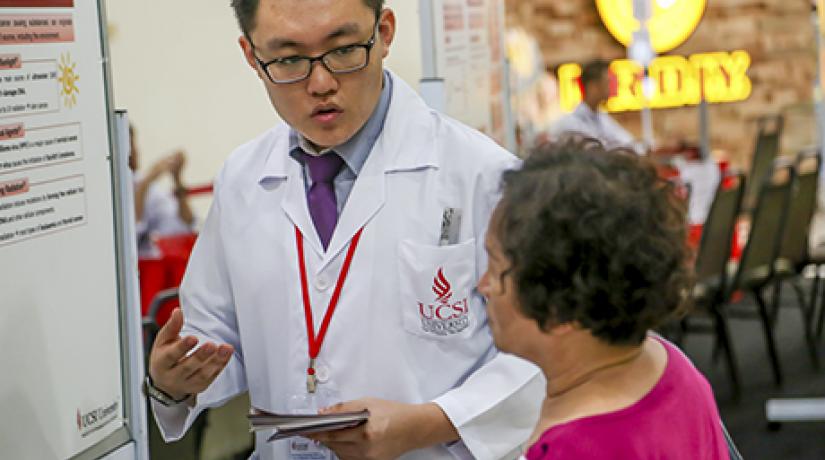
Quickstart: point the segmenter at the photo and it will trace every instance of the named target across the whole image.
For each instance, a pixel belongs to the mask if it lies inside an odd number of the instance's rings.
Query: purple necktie
[[[337,222],[338,216],[336,195],[333,184],[333,180],[343,165],[343,161],[340,156],[333,152],[328,152],[322,155],[316,156],[307,154],[303,155],[312,183],[307,195],[309,210],[314,224],[324,249],[326,250]]]

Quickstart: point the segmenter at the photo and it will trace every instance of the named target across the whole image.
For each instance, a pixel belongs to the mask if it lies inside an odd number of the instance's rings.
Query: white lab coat
[[[495,350],[486,321],[485,304],[474,288],[487,263],[482,243],[490,214],[498,198],[501,172],[518,164],[517,160],[483,135],[429,109],[412,89],[395,76],[393,94],[385,125],[348,198],[327,251],[323,250],[309,214],[301,166],[288,155],[288,127],[283,123],[236,150],[226,162],[215,184],[214,202],[195,247],[181,289],[185,325],[183,333],[233,345],[237,352],[219,378],[198,397],[195,409],[154,407],[165,438],[179,439],[201,409],[218,405],[248,389],[254,407],[275,412],[285,412],[289,395],[306,393],[307,341],[298,265],[294,226],[302,230],[316,332],[335,286],[351,238],[361,227],[365,228],[319,357],[318,371],[344,400],[373,397],[412,403],[436,401],[456,426],[464,442],[409,453],[401,458],[428,460],[462,458],[492,459],[517,457],[538,418],[545,382],[536,366]],[[439,336],[422,328],[422,311],[430,317],[440,304],[433,293],[434,279],[441,268],[448,282],[454,305],[467,298],[466,328]],[[461,209],[460,242],[447,246],[438,246],[444,208]],[[256,438],[257,455],[265,459],[287,459],[284,442],[266,443],[265,433]],[[448,318],[453,310],[441,308],[439,318]]]
[[[627,131],[606,112],[600,111],[595,112],[586,104],[582,102],[570,113],[557,120],[550,128],[550,134],[551,140],[558,140],[562,135],[574,133],[600,140],[608,150],[621,147],[633,149],[638,153],[644,153],[644,146],[637,142],[631,134]]]

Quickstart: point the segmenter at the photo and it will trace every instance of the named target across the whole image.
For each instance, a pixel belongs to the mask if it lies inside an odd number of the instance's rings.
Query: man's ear
[[[396,19],[393,10],[390,8],[384,8],[379,19],[378,28],[379,39],[382,44],[382,58],[386,58],[388,56],[390,47],[394,39],[396,28]]]
[[[248,64],[252,69],[257,74],[259,78],[262,78],[261,72],[257,62],[254,55],[254,51],[252,46],[248,39],[243,35],[241,35],[238,40],[239,46],[240,46],[245,59]]]

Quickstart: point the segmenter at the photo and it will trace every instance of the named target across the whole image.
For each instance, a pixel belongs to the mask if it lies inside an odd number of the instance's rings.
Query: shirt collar
[[[393,82],[391,75],[385,71],[383,81],[383,88],[377,105],[370,117],[365,124],[356,134],[343,144],[317,153],[321,154],[333,149],[342,158],[346,166],[357,176],[360,172],[375,143],[382,131],[391,100]],[[302,163],[301,152],[313,152],[313,149],[308,141],[293,128],[289,129],[289,153],[297,162]]]
[[[577,114],[588,116],[592,117],[598,114],[598,111],[594,111],[584,102],[580,102],[574,110]]]

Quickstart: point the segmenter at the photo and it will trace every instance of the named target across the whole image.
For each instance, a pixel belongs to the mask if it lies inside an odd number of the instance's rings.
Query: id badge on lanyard
[[[288,403],[288,411],[292,414],[317,414],[319,410],[337,403],[341,402],[339,394],[335,389],[325,385],[319,385],[315,392],[309,393],[296,394],[289,398]],[[292,437],[287,440],[288,447],[289,460],[333,460],[337,458],[327,447],[308,438],[300,437]]]
[[[303,246],[303,236],[296,225],[295,231],[302,295],[306,322],[308,343],[309,363],[307,368],[306,393],[297,394],[291,397],[288,402],[288,410],[294,414],[317,414],[319,409],[341,402],[340,395],[324,378],[317,375],[316,363],[331,319],[336,307],[362,232],[363,227],[356,233],[351,242],[338,281],[317,335],[316,336],[309,293]],[[290,460],[331,460],[336,458],[328,448],[310,439],[301,437],[292,437],[287,440]]]

